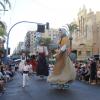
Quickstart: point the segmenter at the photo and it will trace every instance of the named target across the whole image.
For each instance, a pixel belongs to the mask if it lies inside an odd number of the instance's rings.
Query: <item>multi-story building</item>
[[[99,46],[100,40],[100,12],[97,12],[95,13],[90,9],[88,13],[86,9],[84,6],[82,10],[81,8],[78,14],[78,20],[77,18],[76,23],[79,27],[79,30],[73,33],[73,51],[74,49],[77,53],[78,60],[81,60],[86,59],[91,56],[96,55],[98,55],[100,51],[100,44]]]
[[[30,34],[30,53],[33,54],[36,52],[36,48],[35,39],[35,31],[31,31]]]
[[[24,42],[19,42],[17,46],[17,47],[14,52],[16,53],[20,53],[21,51],[25,49],[24,44]]]
[[[30,52],[30,37],[31,31],[28,31],[26,34],[24,42],[25,44],[25,50],[28,52]]]
[[[57,29],[47,29],[49,30],[45,30],[45,33],[41,33],[34,31],[28,31],[26,35],[25,39],[24,43],[25,41],[25,50],[29,51],[31,55],[32,54],[35,54],[36,52],[36,45],[38,45],[39,37],[42,38],[50,38],[54,45],[54,43],[57,43],[58,31]],[[52,45],[53,44],[49,45],[52,46]]]
[[[36,53],[36,31],[29,31],[26,33],[25,42],[24,40],[25,46],[25,50],[29,52],[31,53],[29,54],[33,54]]]
[[[48,36],[51,40],[51,44],[50,42],[49,47],[50,49],[57,48],[57,44],[59,36],[59,34],[58,29],[49,29],[51,30],[47,30],[45,34],[48,34]]]

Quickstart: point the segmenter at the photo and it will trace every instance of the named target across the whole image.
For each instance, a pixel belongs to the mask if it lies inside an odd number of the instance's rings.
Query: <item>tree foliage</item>
[[[0,0],[0,4],[4,11],[6,10],[6,5],[10,6],[8,7],[11,8],[11,4],[9,0]]]
[[[6,29],[5,25],[1,20],[0,22],[0,36],[2,36],[3,37],[6,33]]]
[[[73,32],[78,30],[78,25],[74,23],[72,23],[68,24],[68,25],[70,36],[69,38],[70,42],[70,49],[72,49],[72,38],[73,40],[72,35]]]
[[[51,39],[52,38],[41,38],[40,42],[45,42],[43,43],[47,46],[49,43],[50,45]]]
[[[1,9],[0,10],[5,12],[7,9],[6,9],[8,4],[9,8],[11,8],[11,4],[9,0],[0,0],[0,6],[3,8]],[[5,24],[1,21],[0,22],[0,36],[2,36],[3,37],[6,33],[6,28]]]
[[[76,30],[78,30],[78,25],[73,23],[69,24],[68,23],[69,32],[72,33]]]

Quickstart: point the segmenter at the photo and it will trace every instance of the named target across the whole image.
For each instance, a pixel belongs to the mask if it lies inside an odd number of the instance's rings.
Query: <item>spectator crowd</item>
[[[83,81],[93,85],[95,84],[99,84],[100,82],[100,61],[98,60],[97,62],[94,58],[90,58],[86,61],[88,62],[83,62],[79,61],[74,63],[75,69],[76,67],[77,76],[77,80]]]
[[[7,65],[3,64],[0,60],[0,93],[4,93],[5,89],[5,87],[6,83],[12,80],[14,75],[14,71],[15,71],[14,67],[10,65]]]

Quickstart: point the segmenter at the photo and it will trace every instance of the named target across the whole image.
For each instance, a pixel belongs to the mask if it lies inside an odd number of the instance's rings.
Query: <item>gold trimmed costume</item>
[[[67,83],[67,82],[75,80],[76,76],[76,72],[72,62],[69,57],[68,54],[67,50],[68,48],[69,40],[67,36],[65,36],[62,38],[61,39],[59,43],[60,47],[59,50],[60,52],[57,52],[56,57],[56,62],[53,69],[53,72],[48,76],[47,81],[51,83],[58,83],[62,84],[63,83]],[[63,50],[61,49],[65,46],[66,46],[65,51],[61,52]]]

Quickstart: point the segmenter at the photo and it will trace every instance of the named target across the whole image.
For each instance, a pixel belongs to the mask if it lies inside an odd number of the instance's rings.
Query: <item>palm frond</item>
[[[0,21],[0,36],[4,36],[6,33],[6,28],[4,23]]]
[[[2,0],[4,1],[0,1],[0,5],[2,6],[4,11],[6,10],[6,6],[8,3],[10,10],[11,8],[11,4],[9,0]]]
[[[5,29],[5,24],[1,21],[0,20],[0,24],[3,29]]]
[[[4,0],[5,3],[9,5],[9,8],[11,8],[11,4],[9,0]]]
[[[5,6],[0,0],[0,4],[3,8],[5,11]]]
[[[68,24],[69,31],[72,33],[76,30],[78,30],[78,28],[77,24],[70,23],[72,24]]]

